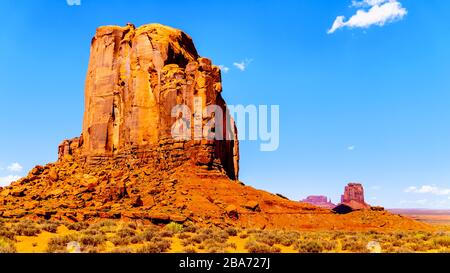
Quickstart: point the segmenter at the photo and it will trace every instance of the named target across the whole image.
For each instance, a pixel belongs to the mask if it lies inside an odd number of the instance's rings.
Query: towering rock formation
[[[126,27],[110,26],[98,28],[91,45],[91,53],[85,89],[85,112],[81,137],[64,141],[59,148],[59,160],[63,161],[66,155],[71,155],[88,166],[97,165],[109,160],[135,165],[150,164],[157,170],[172,169],[188,161],[196,165],[221,169],[232,179],[238,179],[239,161],[237,133],[232,119],[223,114],[223,140],[206,139],[204,129],[212,118],[218,119],[210,113],[205,113],[208,105],[217,105],[226,114],[226,105],[221,95],[222,89],[220,68],[211,64],[209,59],[199,57],[191,38],[183,32],[163,25],[151,24],[137,28],[129,23]],[[173,127],[180,118],[191,121],[185,123],[191,128],[190,141],[185,138],[181,140],[174,139],[172,132]],[[176,105],[186,105],[190,111],[188,116],[173,115],[172,110]],[[200,113],[194,114],[195,107],[200,108]]]
[[[358,183],[349,183],[345,188],[344,193],[341,197],[341,203],[333,209],[335,212],[343,214],[358,210],[368,209],[372,208],[365,202],[364,197],[364,190],[362,184]]]
[[[329,209],[333,209],[336,205],[331,202],[331,199],[329,199],[325,196],[308,196],[307,198],[302,200],[301,202],[307,203],[310,204],[320,207]]]
[[[358,183],[349,183],[345,188],[344,193],[341,197],[341,203],[349,203],[353,201],[364,204],[365,203],[364,198],[364,190],[362,184]]]

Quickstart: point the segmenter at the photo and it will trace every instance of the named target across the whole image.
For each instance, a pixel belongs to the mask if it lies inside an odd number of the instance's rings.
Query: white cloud
[[[383,26],[387,23],[402,19],[407,13],[407,9],[403,7],[401,3],[396,0],[365,0],[359,2],[355,1],[351,2],[353,7],[360,7],[352,17],[347,21],[345,21],[345,16],[337,16],[332,26],[328,31],[328,34],[332,34],[337,30],[344,27],[353,28],[368,28],[373,25]]]
[[[352,145],[353,146],[349,146],[348,145],[347,150],[352,151],[353,151],[357,148],[356,147]]]
[[[244,60],[240,62],[234,62],[233,65],[238,69],[243,72],[244,71],[246,70],[249,65],[252,61],[252,60],[247,59],[245,60]]]
[[[450,188],[441,188],[434,186],[428,185],[424,185],[420,187],[413,186],[406,188],[405,191],[407,193],[428,194],[431,194],[441,196],[446,195],[450,195]]]
[[[223,65],[219,65],[219,67],[221,70],[222,71],[225,73],[228,73],[230,69],[229,68],[229,67]]]
[[[0,185],[1,187],[6,186],[7,186],[12,182],[19,180],[22,177],[14,175],[10,175],[5,177],[0,177]]]
[[[8,171],[13,172],[19,172],[23,170],[23,168],[19,163],[15,162],[16,163],[13,163],[9,166],[7,167]]]

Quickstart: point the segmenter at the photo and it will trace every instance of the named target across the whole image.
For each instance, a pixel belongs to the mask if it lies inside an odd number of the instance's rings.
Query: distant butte
[[[320,207],[330,209],[332,209],[337,206],[330,201],[332,200],[327,198],[329,197],[318,195],[320,196],[309,196],[305,199],[301,200],[301,202],[306,203]]]

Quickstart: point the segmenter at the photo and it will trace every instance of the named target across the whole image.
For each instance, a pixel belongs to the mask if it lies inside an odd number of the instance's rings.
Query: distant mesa
[[[365,202],[364,195],[364,189],[362,184],[358,183],[349,183],[345,188],[344,193],[341,197],[341,203],[334,208],[333,209],[336,213],[343,214],[349,213],[355,211],[369,209],[372,207]]]
[[[323,208],[332,209],[336,207],[336,205],[330,201],[332,200],[327,197],[328,196],[316,195],[312,195],[314,196],[309,196],[305,199],[301,200],[301,202],[306,203],[317,206]]]

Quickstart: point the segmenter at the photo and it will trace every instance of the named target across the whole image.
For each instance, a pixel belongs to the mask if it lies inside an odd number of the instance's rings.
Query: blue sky
[[[259,142],[241,142],[241,180],[247,184],[299,200],[311,194],[325,194],[337,202],[346,182],[355,181],[364,183],[368,203],[390,207],[409,207],[450,208],[450,49],[450,2],[445,0],[376,0],[354,3],[350,0],[270,1],[119,1],[81,0],[81,6],[68,6],[65,0],[3,0],[0,9],[0,22],[3,27],[0,36],[0,95],[0,184],[10,177],[25,175],[34,165],[56,161],[57,146],[62,140],[80,135],[84,105],[83,90],[89,55],[90,41],[99,25],[125,25],[128,21],[138,25],[155,22],[182,29],[192,36],[201,55],[212,59],[215,64],[228,67],[229,71],[223,74],[224,97],[229,104],[280,105],[280,148],[274,152],[259,152]],[[244,72],[233,64],[246,63]]]

